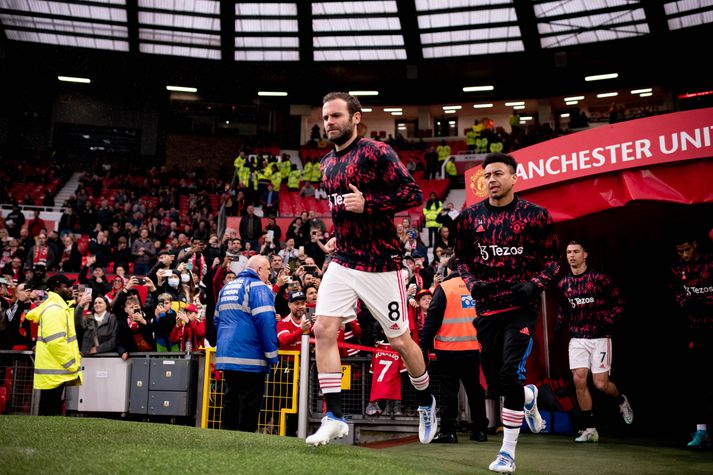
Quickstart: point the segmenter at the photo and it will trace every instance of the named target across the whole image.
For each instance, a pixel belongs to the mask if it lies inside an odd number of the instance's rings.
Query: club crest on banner
[[[479,198],[485,198],[487,195],[487,190],[485,181],[484,176],[484,170],[480,167],[470,178],[470,187],[475,196]]]

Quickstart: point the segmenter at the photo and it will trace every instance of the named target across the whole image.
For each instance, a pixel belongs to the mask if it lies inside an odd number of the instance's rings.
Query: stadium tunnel
[[[682,436],[691,427],[686,417],[687,393],[686,388],[685,355],[688,344],[686,319],[677,308],[670,284],[670,268],[676,257],[674,240],[684,232],[697,236],[705,252],[711,252],[713,233],[713,151],[709,145],[700,147],[696,157],[681,161],[682,154],[672,154],[667,162],[630,168],[574,179],[566,179],[519,192],[520,180],[515,187],[518,196],[547,208],[554,219],[560,243],[562,273],[569,271],[564,252],[567,243],[573,240],[583,241],[588,251],[588,266],[610,275],[618,286],[625,301],[625,311],[612,337],[612,380],[630,399],[635,412],[634,426],[625,430],[660,437]],[[535,383],[545,378],[571,379],[567,348],[569,337],[566,330],[556,334],[554,329],[557,316],[556,295],[552,288],[547,290],[533,350],[527,365],[527,381]],[[627,131],[618,130],[624,123],[591,130],[583,137],[567,136],[547,142],[547,151],[523,149],[514,154],[519,164],[526,164],[536,157],[557,155],[580,145],[593,149],[597,143],[614,143],[627,134],[654,134],[643,120],[626,123]],[[614,431],[624,430],[617,406],[596,390],[592,390],[595,408],[599,408],[602,426]],[[478,167],[468,171],[466,178],[469,205],[484,198],[485,187],[479,179],[483,170]],[[677,122],[668,118],[670,127]]]

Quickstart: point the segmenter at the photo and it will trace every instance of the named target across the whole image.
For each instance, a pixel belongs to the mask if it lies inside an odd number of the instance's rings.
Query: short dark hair
[[[680,231],[673,237],[674,245],[678,246],[684,244],[699,245],[699,238],[693,230],[685,229]]]
[[[512,173],[516,173],[517,169],[517,163],[515,159],[510,155],[502,153],[489,153],[482,164],[482,168],[485,169],[489,164],[494,163],[503,163],[512,169]]]
[[[576,245],[580,246],[583,250],[583,251],[587,252],[587,249],[585,245],[580,241],[576,240],[571,240],[567,245],[567,247],[571,245]]]
[[[448,261],[446,265],[446,268],[454,272],[455,272],[459,269],[457,269],[458,262],[455,256],[452,256]]]
[[[356,112],[362,112],[362,106],[357,98],[345,92],[330,92],[324,96],[323,100],[323,104],[336,99],[340,99],[345,101],[347,105],[348,110],[351,118]]]

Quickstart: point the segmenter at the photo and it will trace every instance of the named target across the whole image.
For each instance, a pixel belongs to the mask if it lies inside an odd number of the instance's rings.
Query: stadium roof
[[[617,0],[425,0],[289,2],[239,2],[208,0],[0,0],[0,44],[10,57],[35,58],[70,69],[79,57],[90,75],[104,61],[114,62],[116,54],[129,63],[128,70],[152,70],[146,75],[168,81],[172,75],[187,81],[203,81],[207,71],[235,84],[239,73],[241,86],[253,92],[260,87],[289,91],[292,101],[306,101],[315,97],[317,81],[321,95],[327,84],[343,85],[342,89],[383,89],[392,101],[402,94],[452,101],[465,86],[494,83],[503,94],[536,97],[571,92],[563,89],[588,74],[624,72],[625,86],[634,86],[649,75],[662,73],[664,82],[672,71],[663,71],[662,48],[685,46],[687,50],[673,49],[671,61],[683,54],[693,55],[701,41],[709,41],[713,19],[712,0],[657,1]]]

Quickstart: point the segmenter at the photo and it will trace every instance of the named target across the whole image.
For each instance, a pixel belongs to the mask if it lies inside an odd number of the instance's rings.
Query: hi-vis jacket
[[[59,295],[49,291],[47,300],[37,307],[28,312],[27,319],[34,321],[39,325],[36,348],[34,379],[34,389],[46,390],[55,388],[66,382],[75,381],[80,385],[82,381],[82,375],[80,367],[80,355],[74,323],[74,311]]]
[[[270,288],[258,278],[257,273],[251,269],[245,269],[238,274],[237,278],[228,284],[221,290],[217,304],[214,320],[217,332],[216,369],[245,372],[268,373],[270,365],[278,362],[278,346],[274,302],[274,297]]]
[[[475,303],[458,273],[453,272],[435,289],[419,339],[423,354],[427,355],[433,348],[437,351],[479,351],[481,347],[477,339],[477,333],[472,322],[476,318]]]
[[[442,282],[440,286],[445,295],[446,305],[442,323],[434,339],[434,350],[457,351],[480,350],[480,345],[477,339],[477,334],[473,322],[476,317],[475,303],[463,280],[459,276]]]

